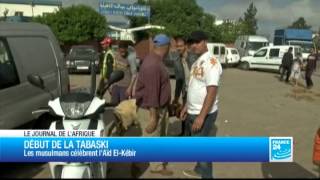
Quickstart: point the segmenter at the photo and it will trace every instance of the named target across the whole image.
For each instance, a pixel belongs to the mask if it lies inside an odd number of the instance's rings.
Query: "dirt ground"
[[[219,114],[216,122],[217,132],[217,136],[227,137],[228,136],[292,136],[294,139],[294,163],[213,163],[214,178],[315,178],[319,177],[319,172],[316,167],[312,164],[312,158],[313,142],[315,133],[320,124],[320,74],[318,71],[313,77],[315,87],[311,90],[306,90],[300,86],[295,88],[291,85],[278,80],[278,74],[270,72],[256,71],[246,71],[232,68],[224,70],[219,91]],[[46,164],[20,164],[15,166],[16,170],[8,169],[1,172],[0,177],[7,177],[46,178],[51,177]],[[174,175],[170,177],[155,175],[149,172],[146,165],[141,166],[142,172],[135,172],[138,178],[187,178],[182,174],[182,170],[193,168],[194,163],[169,163],[169,168],[174,171]],[[109,177],[118,178],[131,178],[130,163],[110,163],[111,170]],[[71,75],[70,78],[72,88],[77,88],[81,87],[89,82],[89,75]],[[172,118],[169,132],[172,137],[180,132],[180,123],[177,119]],[[127,136],[137,135],[138,128],[134,127],[128,132]],[[174,88],[174,80],[172,80],[172,91]],[[301,81],[302,86],[305,81]]]

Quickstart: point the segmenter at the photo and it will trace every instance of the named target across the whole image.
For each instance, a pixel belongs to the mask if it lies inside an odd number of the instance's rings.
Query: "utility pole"
[[[31,4],[32,12],[32,17],[34,17],[34,9],[35,3],[34,5],[34,0],[31,0]]]

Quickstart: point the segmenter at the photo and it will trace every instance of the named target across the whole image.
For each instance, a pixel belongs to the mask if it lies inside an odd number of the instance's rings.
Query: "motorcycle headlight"
[[[67,102],[61,102],[61,106],[63,111],[67,118],[74,119],[78,119],[84,117],[85,114],[90,105],[91,102],[77,103],[71,102],[65,103]]]

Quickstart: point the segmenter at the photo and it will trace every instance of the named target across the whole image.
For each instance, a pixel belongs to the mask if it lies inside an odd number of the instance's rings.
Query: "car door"
[[[8,37],[7,40],[11,50],[14,61],[19,63],[22,67],[20,71],[21,74],[19,87],[14,98],[15,106],[14,108],[16,113],[15,118],[17,118],[15,124],[9,124],[16,126],[21,125],[26,122],[30,121],[34,118],[31,112],[35,110],[40,107],[46,106],[50,97],[50,95],[42,90],[31,85],[27,80],[27,76],[31,74],[37,74],[41,76],[47,89],[56,95],[59,93],[58,78],[58,73],[56,65],[56,59],[57,55],[53,50],[52,46],[48,37],[38,35],[24,35]],[[60,82],[64,81],[62,78]]]
[[[281,65],[280,50],[280,48],[270,48],[270,50],[268,54],[269,54],[269,56],[267,60],[267,67],[265,68],[276,70],[278,70],[280,65]]]
[[[236,63],[239,62],[240,58],[239,51],[238,53],[237,49],[231,49],[230,52],[231,50],[232,59],[232,63]]]
[[[218,45],[213,45],[212,50],[213,48],[213,55],[218,61],[219,59],[220,64],[221,63],[220,56],[219,58],[220,53],[220,49]]]
[[[254,68],[258,68],[262,69],[266,67],[267,67],[266,62],[267,55],[268,51],[268,48],[263,48],[259,50],[254,54],[254,55],[251,61],[251,67]]]
[[[0,129],[9,129],[13,127],[17,124],[21,124],[25,120],[16,115],[20,110],[24,108],[20,100],[26,96],[24,94],[25,90],[21,83],[21,72],[20,70],[18,74],[18,69],[19,64],[14,60],[13,56],[6,39],[4,37],[0,37]]]
[[[223,65],[226,61],[226,50],[225,46],[221,45],[220,48],[220,61]]]

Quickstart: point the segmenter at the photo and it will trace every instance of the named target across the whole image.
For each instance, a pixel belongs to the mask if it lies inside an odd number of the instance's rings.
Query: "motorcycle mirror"
[[[101,92],[98,92],[98,96],[101,98],[102,98],[107,89],[114,83],[119,81],[123,79],[124,75],[124,72],[122,71],[116,70],[111,73],[109,78],[106,84]]]
[[[27,78],[28,82],[29,82],[34,86],[44,90],[45,88],[43,79],[38,75],[30,74],[32,75],[28,75]]]
[[[110,85],[123,79],[124,75],[124,72],[119,70],[115,70],[117,71],[113,71],[110,76],[108,80],[107,85],[110,86]]]

